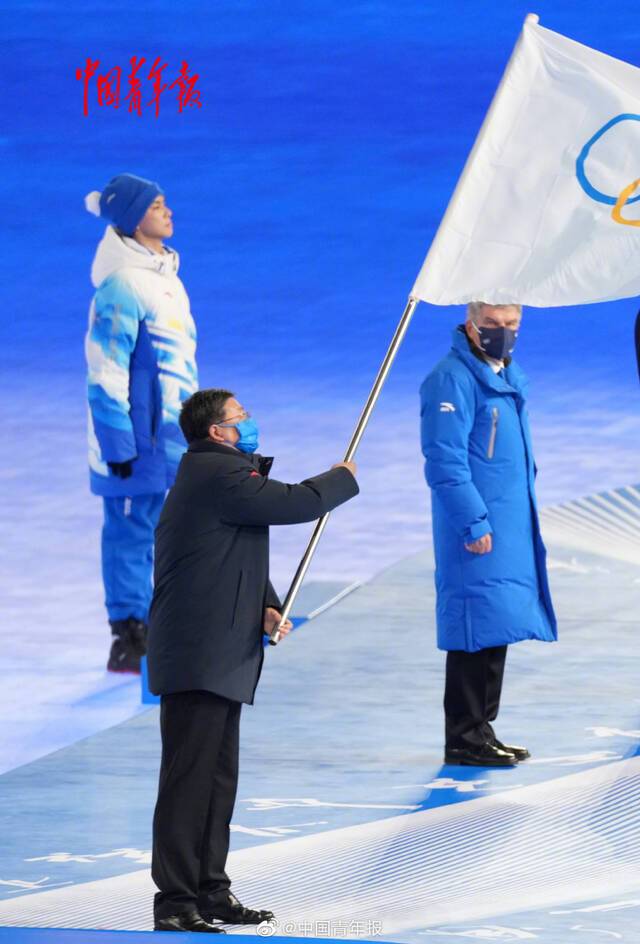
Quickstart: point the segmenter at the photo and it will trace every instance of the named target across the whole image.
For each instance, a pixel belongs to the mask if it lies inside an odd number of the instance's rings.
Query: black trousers
[[[488,648],[472,653],[461,651],[448,651],[446,662],[446,678],[444,702],[445,716],[445,737],[446,747],[455,749],[480,746],[494,737],[492,723],[498,715],[507,650],[506,646]]]
[[[225,868],[229,845],[229,828],[236,796],[238,775],[239,731],[241,704],[205,691],[189,691],[162,696],[160,715],[162,751],[158,796],[153,821],[152,877],[159,890],[154,899],[154,918],[160,918],[192,910],[204,911],[231,886]]]

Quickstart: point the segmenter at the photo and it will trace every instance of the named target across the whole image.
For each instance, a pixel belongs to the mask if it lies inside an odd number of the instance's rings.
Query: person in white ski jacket
[[[108,670],[140,672],[140,656],[146,652],[146,628],[151,595],[154,532],[167,489],[171,486],[186,445],[178,421],[181,405],[198,387],[195,356],[196,332],[187,294],[178,274],[179,254],[162,243],[173,234],[172,214],[157,183],[126,173],[113,178],[101,193],[93,192],[85,198],[86,209],[110,221],[96,252],[90,276],[96,291],[91,303],[85,347],[88,369],[90,491],[103,498],[102,567],[106,606],[113,636]]]

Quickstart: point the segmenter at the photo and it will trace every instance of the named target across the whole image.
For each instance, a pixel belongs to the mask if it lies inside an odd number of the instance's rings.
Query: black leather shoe
[[[531,756],[529,750],[526,748],[521,746],[507,745],[504,744],[496,738],[494,738],[492,743],[499,749],[515,756],[518,762],[525,760]]]
[[[450,748],[445,748],[445,764],[454,765],[462,765],[484,767],[512,767],[517,765],[518,761],[515,755],[491,743],[486,743],[479,747],[458,749]]]
[[[196,911],[190,911],[163,918],[155,919],[154,924],[154,930],[161,931],[170,931],[183,932],[185,931],[207,933],[226,933],[222,928],[215,926],[207,921]]]
[[[224,923],[245,924],[258,924],[274,919],[274,913],[268,910],[255,910],[243,906],[231,892],[226,892],[224,896],[203,909],[203,916],[206,921],[220,921]]]

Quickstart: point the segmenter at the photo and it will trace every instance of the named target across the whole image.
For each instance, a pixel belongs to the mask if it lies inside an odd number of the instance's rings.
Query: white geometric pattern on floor
[[[349,923],[380,921],[384,938],[454,921],[458,923],[563,904],[640,891],[640,758],[635,757],[569,776],[475,800],[240,851],[231,855],[229,865],[238,896],[252,905],[272,907],[279,921],[278,934],[286,933],[286,921],[299,927],[303,922],[325,920],[349,937]],[[0,904],[0,925],[127,929],[150,929],[153,886],[148,872],[139,870],[116,877],[30,895]]]
[[[559,542],[640,565],[640,485],[623,487],[559,504],[542,508],[540,515],[545,540]]]

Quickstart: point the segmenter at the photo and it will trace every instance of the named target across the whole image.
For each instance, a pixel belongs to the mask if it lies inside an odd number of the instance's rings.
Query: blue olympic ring
[[[580,184],[588,196],[599,202],[615,206],[619,197],[605,194],[593,187],[587,178],[584,167],[586,159],[593,145],[612,127],[620,122],[628,120],[640,121],[640,115],[629,113],[624,113],[613,118],[599,129],[583,147],[576,161],[576,174]],[[626,201],[629,205],[640,200],[640,195]]]

